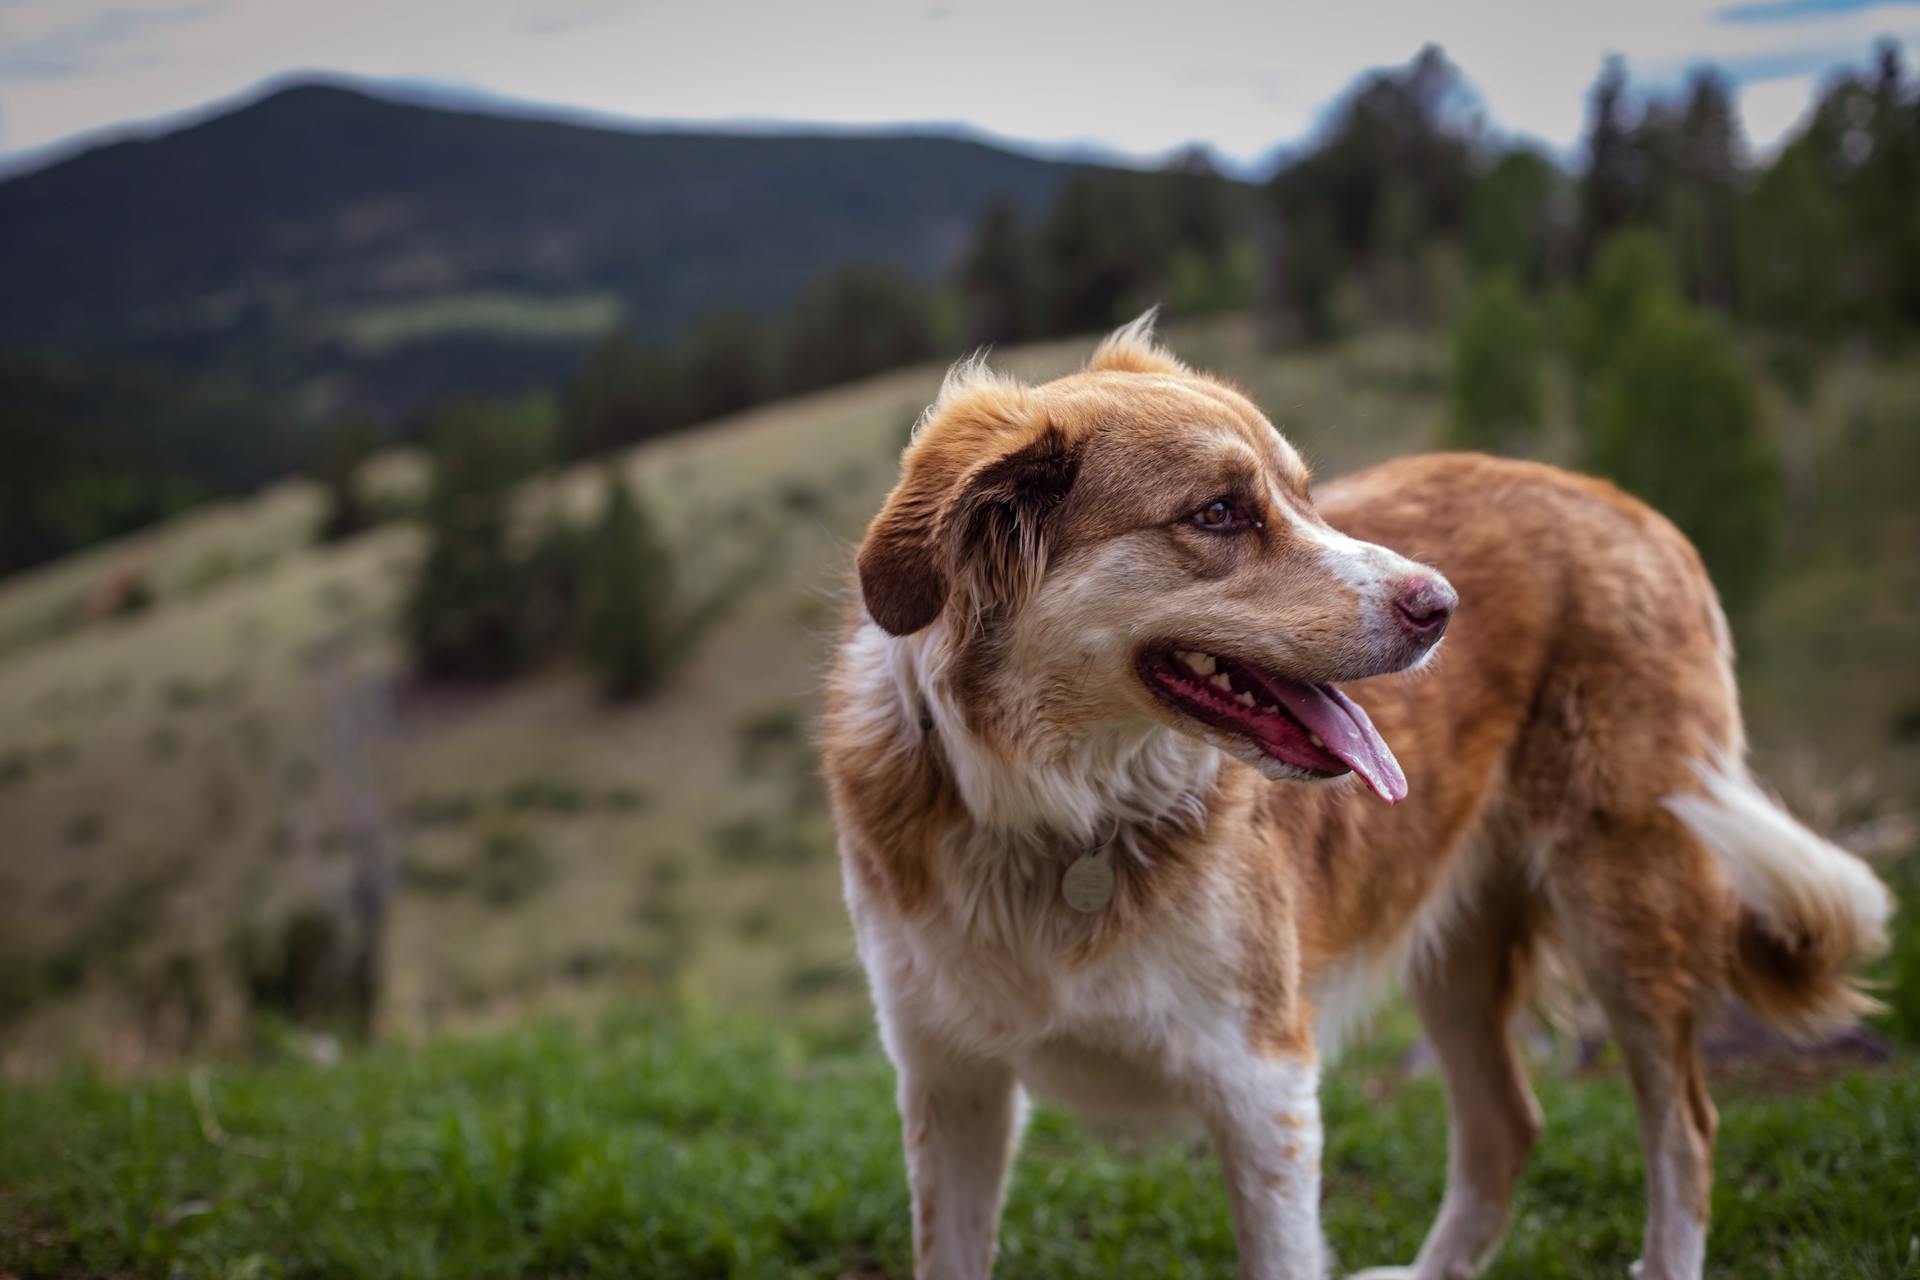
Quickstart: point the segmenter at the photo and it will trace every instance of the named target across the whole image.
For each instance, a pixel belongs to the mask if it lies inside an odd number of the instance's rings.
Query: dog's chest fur
[[[1178,925],[1166,918],[1121,937],[1103,937],[1103,920],[1075,912],[1059,899],[1057,885],[1036,881],[1028,891],[1009,891],[1008,932],[942,904],[909,921],[863,898],[857,883],[849,886],[862,953],[872,979],[884,1034],[928,1034],[971,1056],[1010,1064],[1031,1090],[1091,1111],[1133,1112],[1186,1104],[1177,1083],[1194,1078],[1195,1056],[1244,1052],[1245,1003],[1235,980],[1235,956],[1221,947],[1223,906],[1204,891],[1191,895]]]

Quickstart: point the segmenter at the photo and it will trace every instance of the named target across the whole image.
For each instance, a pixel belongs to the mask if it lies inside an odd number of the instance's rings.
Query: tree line
[[[992,201],[982,211],[965,252],[949,278],[928,283],[887,265],[851,264],[830,273],[783,314],[770,318],[739,311],[715,311],[675,341],[651,341],[625,328],[610,334],[589,354],[562,394],[562,450],[571,457],[586,456],[759,404],[975,347],[1087,332],[1159,303],[1176,315],[1252,305],[1258,276],[1251,230],[1254,192],[1220,174],[1202,152],[1193,149],[1157,172],[1081,168],[1064,179],[1050,207],[1031,217],[1012,201]]]
[[[892,268],[853,264],[830,274],[781,318],[717,312],[675,342],[650,342],[630,332],[611,333],[587,358],[564,392],[563,452],[580,457],[752,405],[962,349],[1098,331],[1159,302],[1171,317],[1256,305],[1275,341],[1319,342],[1381,322],[1433,324],[1454,318],[1475,281],[1498,274],[1531,297],[1584,285],[1613,237],[1630,229],[1658,240],[1673,268],[1680,299],[1751,327],[1778,373],[1803,386],[1816,364],[1850,333],[1896,342],[1920,317],[1920,98],[1894,44],[1882,44],[1871,67],[1835,74],[1800,127],[1770,161],[1756,165],[1746,151],[1729,82],[1705,68],[1674,92],[1636,92],[1616,59],[1593,85],[1578,164],[1566,169],[1540,148],[1492,132],[1469,82],[1436,46],[1404,65],[1363,75],[1329,113],[1325,124],[1258,188],[1224,177],[1202,149],[1188,149],[1158,171],[1078,170],[1062,182],[1049,207],[1030,215],[1009,201],[986,206],[956,267],[946,279],[922,282]]]

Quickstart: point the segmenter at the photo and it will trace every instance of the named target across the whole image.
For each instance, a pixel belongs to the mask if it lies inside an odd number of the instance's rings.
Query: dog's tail
[[[1861,858],[1819,837],[1785,811],[1738,763],[1722,760],[1697,765],[1702,791],[1671,796],[1664,802],[1689,831],[1723,860],[1738,904],[1730,979],[1734,990],[1763,1018],[1789,1033],[1808,1034],[1879,1006],[1860,986],[1855,967],[1886,949],[1886,925],[1894,905],[1889,891]]]

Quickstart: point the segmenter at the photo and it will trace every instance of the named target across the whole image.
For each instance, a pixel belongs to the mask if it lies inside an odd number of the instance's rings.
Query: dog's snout
[[[1394,596],[1396,616],[1402,627],[1410,636],[1425,644],[1436,643],[1443,634],[1458,603],[1456,592],[1445,580],[1437,577],[1410,578],[1400,585]]]

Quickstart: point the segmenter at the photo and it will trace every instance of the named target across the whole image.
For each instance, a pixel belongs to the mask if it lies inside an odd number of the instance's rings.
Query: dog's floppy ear
[[[875,622],[892,635],[905,636],[929,625],[943,608],[949,590],[938,535],[946,492],[934,478],[908,475],[871,526],[857,556],[857,571],[864,603]]]
[[[1038,585],[1045,572],[1057,512],[1066,499],[1077,476],[1080,454],[1059,429],[1049,425],[1027,444],[980,469],[964,489],[952,515],[949,535],[952,559],[977,613],[1009,609],[1024,600]]]
[[[867,611],[891,635],[907,635],[926,627],[939,615],[956,589],[962,592],[973,615],[1008,608],[1022,600],[1044,573],[1052,526],[1078,472],[1079,450],[1057,429],[1048,425],[1021,447],[967,468],[942,466],[942,456],[916,450],[905,477],[871,527],[857,557],[857,570]]]

